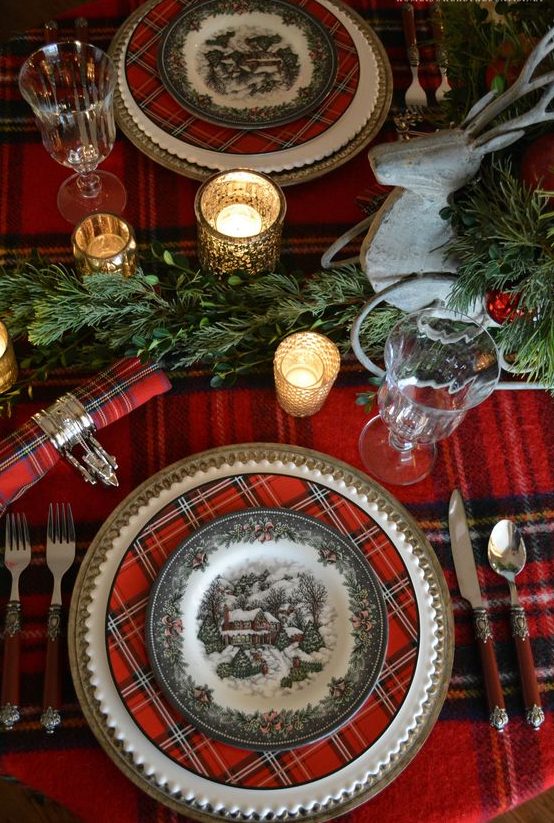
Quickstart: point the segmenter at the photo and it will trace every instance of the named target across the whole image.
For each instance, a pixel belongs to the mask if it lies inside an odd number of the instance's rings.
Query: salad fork
[[[41,724],[48,733],[52,733],[61,722],[60,710],[61,702],[61,664],[60,649],[62,600],[61,593],[61,580],[74,561],[75,555],[75,532],[71,507],[57,504],[55,508],[50,504],[49,508],[47,530],[46,557],[47,564],[53,576],[53,591],[48,614],[47,635],[47,649],[43,699],[43,711],[41,717]]]
[[[21,609],[19,591],[19,576],[31,561],[31,545],[26,517],[22,514],[6,515],[4,564],[12,576],[12,582],[10,596],[6,611],[3,670],[0,703],[0,727],[8,731],[20,719],[19,702],[20,640],[21,636]]]
[[[436,2],[431,10],[431,20],[436,48],[436,53],[437,63],[441,77],[441,83],[435,91],[435,96],[436,102],[440,104],[446,95],[451,89],[447,74],[448,70],[448,55],[444,43],[444,30],[442,14],[439,2]]]
[[[404,31],[406,42],[409,63],[412,75],[412,81],[405,94],[405,104],[408,111],[416,113],[421,112],[427,108],[428,103],[426,93],[419,80],[419,68],[420,62],[419,51],[417,43],[413,4],[409,2],[405,2],[402,10]]]

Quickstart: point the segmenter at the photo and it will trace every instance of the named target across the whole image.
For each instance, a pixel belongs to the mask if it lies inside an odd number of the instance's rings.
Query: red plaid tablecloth
[[[346,816],[353,823],[376,820],[382,823],[470,823],[487,819],[554,785],[553,709],[554,669],[554,568],[552,548],[554,521],[553,399],[544,392],[498,392],[468,416],[458,431],[440,446],[438,463],[431,477],[411,488],[393,490],[427,534],[442,566],[453,598],[456,647],[452,682],[439,720],[423,748],[397,779],[379,795]],[[361,468],[356,442],[366,416],[355,403],[356,392],[368,387],[363,371],[344,368],[322,411],[311,419],[292,419],[278,407],[270,374],[245,379],[232,389],[210,389],[208,377],[196,374],[174,381],[171,393],[154,399],[100,433],[103,446],[119,459],[119,489],[86,486],[63,460],[12,506],[14,511],[25,511],[31,526],[34,562],[21,579],[24,622],[22,668],[22,720],[13,732],[0,736],[0,773],[10,775],[64,803],[86,823],[176,822],[179,817],[136,788],[110,760],[85,724],[68,673],[64,686],[64,726],[53,736],[45,736],[39,725],[47,614],[52,581],[43,557],[49,501],[70,501],[78,528],[78,562],[101,524],[119,502],[151,474],[185,456],[220,445],[244,442],[283,442],[319,450]],[[53,260],[71,262],[70,228],[56,212],[55,191],[68,173],[47,156],[29,111],[17,92],[17,72],[22,61],[42,40],[38,30],[11,41],[0,54],[0,179],[0,254],[4,261],[28,254],[34,246]],[[103,166],[123,178],[130,197],[126,213],[143,249],[154,239],[192,255],[195,244],[193,200],[198,184],[158,166],[121,137]],[[365,150],[342,167],[312,182],[288,188],[283,258],[306,270],[316,265],[322,250],[362,217],[355,198],[372,183]],[[478,653],[473,642],[471,613],[457,591],[447,529],[447,504],[452,487],[459,486],[465,498],[481,582],[491,615],[501,677],[511,722],[501,736],[489,727]],[[519,578],[521,599],[527,611],[547,722],[537,734],[525,725],[515,653],[510,636],[508,587],[486,565],[486,541],[492,525],[500,517],[514,518],[526,538],[529,562]],[[409,76],[401,32],[401,10],[394,0],[352,0],[352,6],[371,22],[389,53],[398,90],[408,86]],[[101,0],[78,8],[89,20],[90,39],[106,48],[115,30],[139,3],[130,0]],[[36,388],[34,398],[17,406],[11,419],[0,419],[0,437],[4,437],[56,397],[87,380],[61,375]],[[65,601],[68,605],[78,563],[63,579]],[[415,12],[422,37],[429,31],[424,6],[418,5]],[[9,575],[0,570],[1,608],[9,595]],[[425,65],[427,80],[439,83],[430,61]],[[59,24],[64,34],[75,14]]]

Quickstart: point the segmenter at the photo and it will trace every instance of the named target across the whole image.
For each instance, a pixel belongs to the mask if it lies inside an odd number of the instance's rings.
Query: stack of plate
[[[325,455],[287,446],[257,444],[222,448],[177,463],[146,482],[115,511],[96,537],[79,572],[70,617],[70,648],[73,676],[83,711],[103,747],[122,770],[144,790],[182,814],[249,820],[337,815],[362,802],[386,786],[413,757],[432,728],[444,700],[452,663],[452,623],[447,587],[431,548],[408,514],[394,499],[358,471]]]
[[[342,164],[368,143],[381,127],[390,106],[392,87],[390,64],[379,40],[362,18],[338,0],[306,0],[300,5],[281,0],[268,4],[263,0],[206,0],[197,4],[184,0],[149,0],[126,21],[114,38],[110,51],[119,75],[114,105],[119,127],[142,152],[168,168],[199,180],[218,170],[243,167],[267,173],[283,185],[308,180]]]

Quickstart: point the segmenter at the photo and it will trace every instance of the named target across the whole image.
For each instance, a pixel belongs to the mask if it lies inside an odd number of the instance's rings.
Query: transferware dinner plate
[[[371,692],[383,664],[387,637],[387,614],[380,586],[364,554],[349,540],[316,518],[283,509],[249,509],[218,518],[192,534],[167,560],[151,590],[146,629],[150,661],[158,683],[171,704],[184,713],[195,727],[218,739],[239,747],[270,751],[304,745],[333,732],[355,712]]]
[[[452,618],[448,590],[436,557],[414,520],[390,494],[357,470],[329,456],[297,447],[264,443],[228,446],[192,456],[163,470],[135,490],[107,520],[94,539],[81,566],[73,594],[69,623],[69,649],[74,682],[85,717],[101,745],[122,771],[144,791],[181,814],[198,819],[240,820],[249,822],[336,817],[370,798],[391,782],[416,754],[434,725],[446,695],[453,657]],[[225,516],[270,507],[315,519],[356,547],[376,576],[386,605],[388,637],[383,665],[373,689],[352,716],[323,739],[280,751],[254,750],[223,742],[192,723],[171,703],[157,681],[149,657],[146,639],[147,609],[152,590],[166,562],[198,531]]]
[[[110,54],[116,66],[118,78],[114,99],[116,117],[121,130],[147,156],[169,169],[196,179],[204,179],[215,171],[240,166],[267,173],[282,185],[301,182],[318,176],[344,163],[372,139],[386,119],[392,95],[392,73],[384,48],[373,31],[362,18],[339,0],[305,0],[301,7],[329,33],[336,56],[335,83],[321,101],[304,114],[284,124],[254,129],[213,123],[179,104],[163,83],[158,68],[158,56],[164,32],[184,10],[194,7],[188,0],[149,0],[132,14],[116,34],[110,48]]]
[[[226,126],[237,126],[249,129],[280,125],[306,114],[322,101],[334,83],[336,71],[336,58],[333,40],[320,22],[300,7],[281,0],[273,0],[269,7],[266,0],[208,0],[189,5],[165,30],[158,53],[158,70],[162,82],[179,103],[205,120]]]

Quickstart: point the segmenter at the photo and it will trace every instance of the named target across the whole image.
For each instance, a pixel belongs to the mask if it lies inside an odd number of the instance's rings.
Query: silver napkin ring
[[[87,482],[95,485],[98,479],[106,486],[119,486],[115,471],[118,467],[115,458],[107,453],[93,435],[96,430],[93,420],[79,400],[72,393],[66,393],[47,408],[33,415],[33,419],[47,436],[58,451],[77,469]],[[77,447],[81,450],[80,460],[71,451]]]

